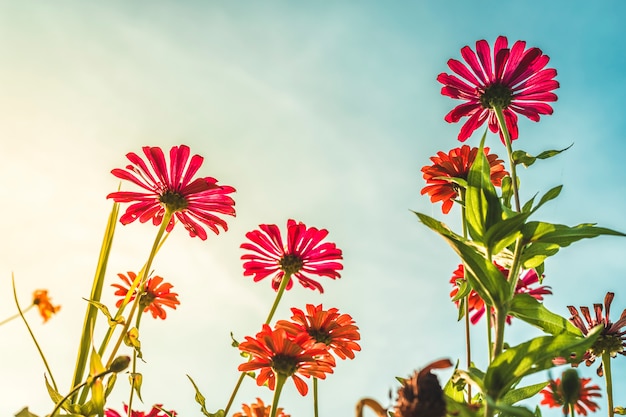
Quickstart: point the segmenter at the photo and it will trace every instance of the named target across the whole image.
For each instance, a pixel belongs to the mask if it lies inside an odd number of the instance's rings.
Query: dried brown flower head
[[[437,376],[430,371],[433,369],[440,369],[450,367],[454,365],[447,359],[441,359],[428,365],[420,371],[415,371],[412,376],[404,381],[403,385],[398,391],[398,398],[394,410],[394,417],[444,417],[446,414],[446,405],[442,389],[439,383]]]

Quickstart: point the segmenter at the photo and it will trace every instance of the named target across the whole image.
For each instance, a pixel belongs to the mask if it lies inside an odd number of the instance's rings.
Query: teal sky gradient
[[[246,233],[264,222],[284,226],[289,217],[330,231],[329,238],[344,250],[344,270],[340,281],[323,280],[323,296],[295,285],[285,298],[277,314],[287,318],[290,307],[322,303],[352,315],[362,331],[362,350],[354,361],[339,363],[335,373],[321,383],[320,415],[351,416],[357,399],[370,396],[389,406],[388,392],[397,390],[396,376],[405,376],[436,358],[463,358],[462,323],[457,323],[448,280],[459,261],[441,239],[420,224],[410,210],[424,212],[457,227],[458,209],[446,217],[419,192],[424,185],[420,170],[434,154],[460,145],[456,138],[462,124],[445,124],[443,116],[458,103],[440,95],[436,74],[446,71],[448,58],[460,59],[460,48],[501,34],[543,49],[561,84],[553,114],[537,123],[520,118],[520,138],[514,146],[534,154],[575,144],[565,153],[520,172],[523,201],[563,183],[563,195],[543,208],[537,218],[570,225],[592,221],[625,232],[623,179],[626,120],[624,113],[626,50],[625,4],[612,0],[595,7],[591,2],[540,1],[358,2],[254,2],[180,1],[86,2],[0,1],[0,186],[5,214],[0,220],[0,319],[14,314],[10,278],[15,273],[18,294],[25,305],[35,288],[47,288],[62,311],[43,327],[35,313],[29,317],[63,391],[69,388],[82,317],[110,204],[104,197],[119,185],[109,170],[126,165],[125,154],[147,145],[166,148],[183,143],[206,159],[201,173],[236,188],[237,217],[229,220],[229,231],[202,242],[176,229],[155,262],[155,272],[174,284],[182,305],[163,322],[144,319],[142,329],[145,410],[159,402],[185,416],[200,415],[185,373],[195,378],[212,411],[224,406],[237,378],[238,353],[230,346],[230,331],[239,339],[257,332],[274,298],[268,282],[254,283],[242,274],[240,246]],[[546,263],[546,281],[555,294],[546,298],[548,308],[567,317],[566,305],[592,305],[614,290],[613,319],[626,307],[626,239],[603,237],[566,248]],[[22,323],[16,321],[0,328],[1,416],[12,415],[25,405],[40,416],[52,410],[43,385],[43,367]],[[119,228],[109,271],[111,284],[116,274],[141,267],[157,229],[149,225],[134,224]],[[291,385],[284,392],[284,409],[295,417],[312,416],[310,396],[302,399]],[[271,400],[271,391],[248,380],[234,403]],[[626,358],[614,360],[616,401],[626,406]],[[539,334],[521,323],[514,323],[507,332],[511,344]],[[484,363],[484,322],[473,331],[477,363]],[[120,377],[111,405],[127,402],[126,380]],[[492,151],[505,156],[505,149],[494,134],[486,140]],[[603,386],[591,367],[579,369]],[[476,147],[482,130],[466,142]],[[105,301],[113,304],[112,290]]]

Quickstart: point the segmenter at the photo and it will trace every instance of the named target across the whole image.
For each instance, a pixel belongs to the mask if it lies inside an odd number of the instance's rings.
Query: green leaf
[[[442,223],[422,213],[415,213],[424,224],[441,235],[462,259],[465,267],[466,277],[473,289],[477,292],[479,296],[489,304],[494,306],[501,305],[506,299],[509,293],[509,284],[500,271],[493,263],[488,260],[464,239],[453,232]]]
[[[528,294],[521,293],[514,296],[510,309],[509,314],[526,322],[550,334],[555,335],[566,333],[575,336],[581,336],[580,330],[563,317],[550,311],[541,303],[533,297]]]
[[[192,378],[188,374],[187,376],[192,384],[196,392],[195,397],[196,402],[201,406],[201,411],[205,416],[210,417],[225,417],[225,413],[223,409],[219,409],[217,412],[213,413],[208,412],[206,408],[206,400],[204,396],[200,392],[197,386]]]
[[[547,386],[548,382],[539,383],[523,387],[514,389],[507,392],[500,400],[500,404],[512,405],[518,402],[532,397],[538,393]]]
[[[512,406],[502,402],[496,401],[495,403],[488,395],[486,398],[488,404],[490,404],[493,408],[497,410],[502,411],[501,416],[528,417],[534,417],[534,413],[527,408],[522,406]]]
[[[490,166],[483,150],[483,145],[486,133],[485,132],[473,163],[468,174],[467,185],[465,196],[466,217],[469,234],[475,240],[479,242],[484,242],[483,238],[487,230],[496,223],[502,220],[502,212],[501,205],[494,186],[491,181]]]
[[[129,381],[131,385],[132,389],[134,389],[137,394],[138,398],[143,402],[141,394],[142,378],[142,374],[140,373],[135,373],[131,372],[130,374],[129,372]]]
[[[543,160],[557,155],[569,149],[573,144],[566,148],[559,150],[550,150],[542,152],[538,156],[533,156],[529,154],[522,150],[518,150],[513,152],[512,156],[513,160],[516,165],[523,164],[526,168],[532,165],[538,159]]]
[[[466,385],[465,381],[458,377],[456,371],[459,365],[458,359],[453,373],[442,389],[444,394],[453,400],[462,403],[464,400],[464,392]]]
[[[108,321],[110,327],[114,327],[119,324],[124,324],[125,320],[121,316],[116,319],[113,318],[109,311],[107,306],[102,303],[96,301],[83,298],[84,300],[98,308],[106,317]]]
[[[533,244],[525,248],[521,257],[521,260],[523,269],[535,269],[544,264],[545,259],[557,253],[560,248],[558,244],[542,243],[533,243]],[[536,272],[540,275],[539,271]]]
[[[49,395],[53,403],[56,404],[63,400],[64,396],[57,392],[50,384],[45,374],[44,375],[45,385]],[[64,404],[68,403],[67,399]],[[64,405],[61,406],[64,407]]]
[[[574,358],[582,358],[585,351],[591,347],[601,332],[603,326],[597,326],[585,337],[579,337],[568,334],[562,334],[554,336],[542,336],[508,349],[495,358],[487,370],[484,382],[488,395],[497,401],[505,393],[519,382],[525,376],[554,367],[553,358],[563,357],[570,361]]]
[[[104,394],[105,400],[109,396],[113,389],[116,381],[117,379],[117,374],[112,372],[109,376]]]
[[[125,335],[123,340],[126,345],[133,348],[137,353],[137,357],[142,360],[141,343],[139,337],[139,332],[137,328],[133,326]]]
[[[16,414],[15,413],[15,417],[39,417],[28,410],[28,407],[26,407]]]
[[[454,399],[444,394],[444,398],[446,402],[447,416],[464,417],[480,417],[484,415],[484,411],[482,407],[471,407],[465,403]],[[472,405],[476,406],[479,404],[475,403]]]
[[[593,238],[602,235],[626,236],[626,234],[609,229],[595,226],[595,224],[585,223],[570,227],[565,225],[540,222],[530,222],[525,225],[522,232],[525,240],[528,243],[536,242],[557,244],[561,247],[565,247],[579,240],[586,238]]]
[[[520,230],[532,212],[516,214],[495,224],[487,230],[484,238],[485,246],[490,249],[490,253],[497,254],[510,245],[521,235]]]

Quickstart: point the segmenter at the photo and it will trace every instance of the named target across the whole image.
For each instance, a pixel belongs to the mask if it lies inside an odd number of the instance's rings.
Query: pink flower
[[[259,225],[260,229],[249,232],[245,235],[251,242],[244,243],[239,247],[254,252],[245,254],[240,258],[244,261],[244,276],[254,275],[254,282],[259,281],[273,274],[272,283],[273,290],[278,290],[283,277],[288,274],[290,280],[285,288],[289,290],[292,286],[291,276],[295,277],[305,288],[316,289],[322,293],[323,289],[320,283],[311,278],[310,275],[324,276],[335,279],[340,277],[342,251],[333,243],[321,241],[329,234],[326,229],[309,228],[303,223],[290,219],[287,223],[287,241],[285,246],[278,225]]]
[[[525,293],[540,301],[543,301],[543,295],[552,294],[550,287],[546,286],[541,286],[531,287],[539,282],[539,277],[534,269],[521,271],[516,287],[516,294]],[[482,298],[472,289],[467,297],[468,309],[471,315],[470,320],[472,324],[476,324],[484,314],[486,310],[485,304]],[[450,282],[454,287],[450,293],[450,297],[454,298],[459,290],[459,285],[465,278],[463,265],[461,263],[454,272]],[[502,273],[505,280],[510,271],[493,262]],[[511,324],[512,316],[507,316],[506,320],[508,324]],[[459,306],[459,301],[454,301],[457,306]]]
[[[494,108],[499,108],[503,111],[506,124],[512,141],[518,138],[517,113],[525,116],[533,121],[539,121],[541,115],[552,114],[553,110],[547,102],[557,101],[557,96],[551,91],[559,87],[559,83],[554,79],[557,73],[555,69],[545,69],[550,58],[538,48],[527,48],[525,41],[517,41],[509,49],[507,38],[499,35],[494,45],[492,53],[487,40],[476,41],[476,53],[468,46],[461,48],[461,54],[467,65],[455,59],[448,60],[448,66],[456,75],[442,73],[436,78],[443,86],[440,92],[446,96],[467,101],[456,107],[445,116],[445,120],[450,123],[456,123],[463,117],[468,117],[458,136],[458,141],[464,141],[487,120],[491,132],[500,131]]]
[[[218,185],[216,179],[209,177],[201,177],[193,179],[203,162],[203,157],[194,154],[189,160],[190,149],[185,145],[171,147],[169,165],[160,147],[142,147],[150,168],[138,154],[131,152],[126,155],[132,164],[123,169],[112,169],[112,174],[121,179],[129,181],[148,191],[142,192],[119,191],[111,193],[106,197],[122,203],[132,203],[121,217],[120,222],[125,225],[138,219],[142,223],[151,219],[154,225],[160,225],[166,209],[174,213],[167,227],[168,232],[174,228],[174,217],[178,219],[189,232],[190,236],[205,240],[207,236],[204,225],[218,235],[220,226],[226,232],[228,224],[215,214],[235,216],[234,201],[227,195],[236,191],[233,187]]]
[[[135,411],[131,411],[130,417],[172,417],[178,414],[174,411],[165,412],[161,411],[162,404],[155,404],[152,408],[147,414],[143,412]],[[105,412],[105,417],[122,417],[118,412],[108,408]],[[128,406],[124,404],[124,417],[127,416],[128,410]]]

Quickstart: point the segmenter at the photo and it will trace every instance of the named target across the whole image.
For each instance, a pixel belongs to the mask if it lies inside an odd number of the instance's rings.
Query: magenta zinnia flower
[[[246,237],[252,242],[244,243],[239,247],[254,252],[245,254],[240,258],[244,261],[244,276],[254,275],[254,282],[259,281],[273,274],[272,283],[273,290],[278,290],[285,274],[290,278],[285,289],[289,290],[292,286],[292,275],[306,288],[316,289],[323,293],[323,289],[320,283],[311,278],[310,275],[324,276],[335,279],[340,277],[342,251],[333,243],[321,241],[329,234],[326,229],[309,228],[303,223],[290,219],[287,223],[287,241],[285,246],[278,226],[264,224],[259,226],[261,230],[255,230],[247,233]]]
[[[190,159],[190,149],[185,145],[171,147],[169,165],[160,147],[142,147],[150,168],[140,156],[132,152],[126,155],[132,164],[123,169],[112,169],[112,174],[120,179],[127,180],[143,188],[149,192],[139,192],[121,191],[110,193],[107,197],[117,202],[132,203],[120,219],[121,224],[127,224],[139,219],[142,223],[152,219],[154,225],[160,225],[166,209],[174,213],[167,227],[168,232],[174,228],[174,216],[182,223],[192,237],[196,236],[205,241],[207,236],[204,225],[218,235],[220,226],[224,231],[228,230],[226,222],[215,214],[235,215],[234,200],[227,195],[236,191],[233,187],[218,185],[216,179],[209,177],[201,177],[193,179],[203,162],[203,157],[194,154]]]
[[[525,41],[517,41],[509,49],[507,38],[499,35],[494,45],[493,56],[487,40],[476,41],[476,53],[468,46],[461,48],[461,54],[467,65],[455,59],[448,60],[448,66],[456,75],[442,73],[436,78],[443,86],[440,92],[446,96],[467,101],[456,107],[445,116],[445,120],[450,123],[456,123],[463,117],[468,117],[458,136],[459,141],[464,141],[487,120],[491,132],[499,132],[499,127],[494,108],[500,108],[503,112],[506,124],[512,141],[518,138],[517,113],[525,116],[534,122],[539,121],[541,115],[552,115],[553,109],[547,102],[557,101],[557,96],[551,91],[559,87],[559,83],[554,79],[557,73],[555,69],[545,69],[550,58],[538,48],[527,48]]]
[[[173,410],[166,413],[161,410],[162,404],[157,404],[152,407],[152,409],[147,413],[132,410],[130,416],[133,417],[164,417],[175,416],[178,414]],[[108,408],[105,412],[105,417],[121,417],[121,415],[116,411]],[[128,415],[128,405],[124,404],[124,416]]]

